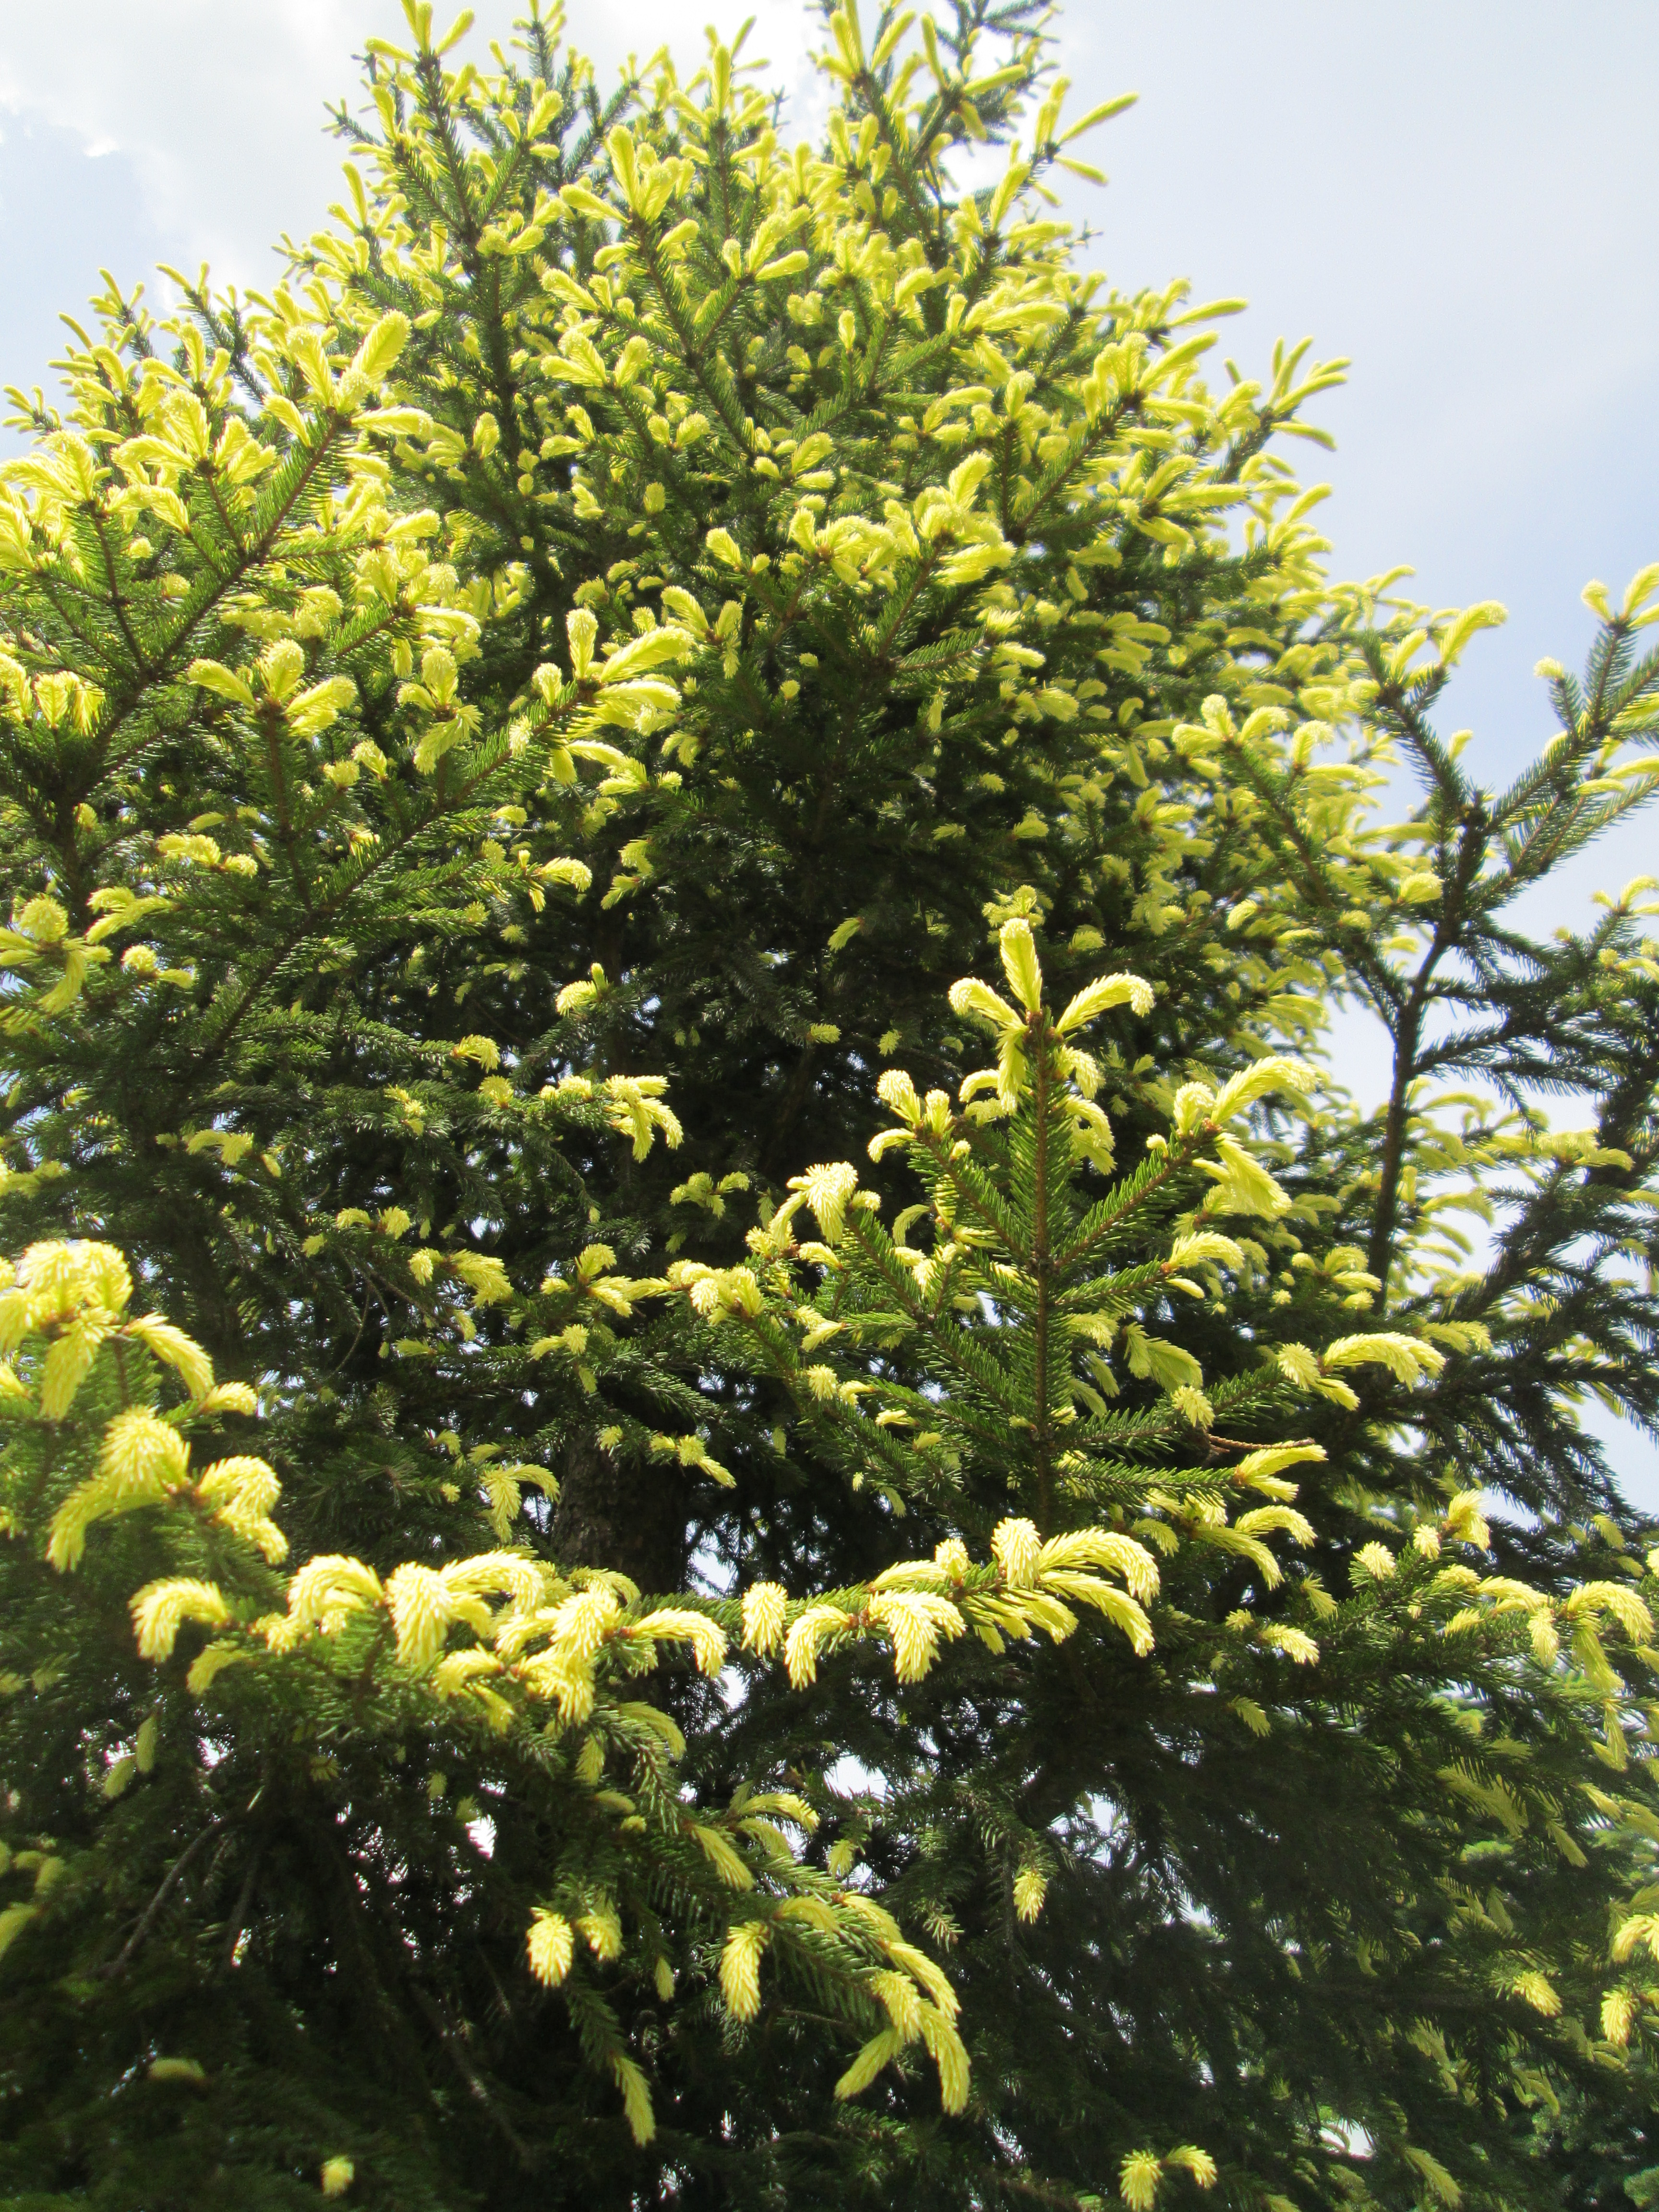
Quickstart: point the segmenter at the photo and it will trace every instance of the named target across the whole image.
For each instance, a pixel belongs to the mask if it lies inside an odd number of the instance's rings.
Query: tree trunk
[[[584,1438],[567,1445],[552,1534],[553,1555],[559,1565],[600,1567],[625,1573],[647,1594],[670,1594],[684,1587],[689,1550],[684,1476],[677,1466],[619,1463]]]

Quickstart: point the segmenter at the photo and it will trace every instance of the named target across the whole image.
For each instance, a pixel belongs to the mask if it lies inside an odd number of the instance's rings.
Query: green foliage
[[[163,319],[112,285],[64,365],[66,411],[14,394],[32,448],[0,471],[0,865],[4,875],[0,1613],[0,2198],[20,2206],[732,2204],[1176,2203],[1197,2189],[1243,2207],[1644,2203],[1658,1994],[1651,1565],[1579,1404],[1659,1426],[1653,1267],[1659,986],[1640,880],[1587,932],[1528,936],[1514,902],[1651,793],[1659,663],[1639,656],[1659,568],[1608,599],[1583,684],[1544,663],[1562,732],[1506,793],[1476,788],[1431,718],[1459,654],[1501,609],[1431,611],[1326,576],[1305,492],[1277,449],[1341,364],[1203,380],[1218,304],[1109,290],[1042,205],[1069,143],[1035,0],[860,25],[850,3],[830,15],[824,143],[786,148],[774,102],[718,41],[689,83],[659,55],[611,96],[537,12],[486,73],[410,4],[409,49],[372,40],[342,205],[266,297],[188,282]],[[1358,1001],[1389,1027],[1395,1079],[1366,1117],[1320,1062],[1331,1009]],[[1013,141],[1000,183],[963,194],[951,160]],[[1424,793],[1409,821],[1379,823],[1375,793],[1404,767]]]

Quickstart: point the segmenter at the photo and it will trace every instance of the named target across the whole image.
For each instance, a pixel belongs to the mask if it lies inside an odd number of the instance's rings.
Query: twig
[[[219,1819],[200,1832],[179,1855],[161,1881],[123,1949],[112,1961],[95,1971],[100,1978],[112,1978],[123,1972],[149,1934],[174,1884],[202,1846],[229,1825],[227,1818]]]
[[[255,1849],[230,1919],[222,1954],[220,1972],[228,1972],[236,1962],[236,1950],[244,1928],[263,1858],[264,1844],[262,1840]]]
[[[535,2162],[529,2148],[500,2107],[480,2074],[469,2059],[436,2002],[416,1984],[410,1984],[416,2002],[439,2038],[449,2058],[470,2091],[515,2152],[522,2166],[529,2170]]]

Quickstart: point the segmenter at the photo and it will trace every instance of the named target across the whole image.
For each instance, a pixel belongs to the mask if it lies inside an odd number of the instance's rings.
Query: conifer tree
[[[1528,935],[1514,902],[1653,792],[1659,566],[1610,597],[1583,683],[1544,663],[1561,733],[1505,792],[1475,787],[1433,719],[1452,668],[1500,608],[1419,609],[1389,579],[1335,586],[1283,442],[1341,368],[1281,347],[1263,380],[1201,373],[1226,303],[1115,292],[1085,271],[1046,179],[1117,103],[1066,124],[1036,0],[954,0],[940,17],[826,11],[824,141],[799,145],[735,43],[685,79],[659,54],[604,97],[554,13],[479,60],[410,0],[406,41],[370,40],[340,205],[261,295],[183,276],[165,316],[111,280],[48,398],[13,394],[31,449],[0,471],[0,802],[5,822],[0,1550],[0,2201],[23,2206],[994,2205],[1535,2206],[1645,2202],[1659,1993],[1651,1540],[1577,1409],[1590,1395],[1653,1431],[1659,982],[1638,880],[1587,931]],[[1332,1007],[1360,1001],[1389,1030],[1395,1081],[1380,1114],[1358,1111],[1321,1054]],[[964,191],[952,167],[985,142],[1009,149],[1000,183]],[[1422,800],[1389,827],[1374,794],[1406,769]]]

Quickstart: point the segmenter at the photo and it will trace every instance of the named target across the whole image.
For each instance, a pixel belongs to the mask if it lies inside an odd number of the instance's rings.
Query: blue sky
[[[1410,562],[1417,595],[1437,605],[1499,599],[1512,619],[1473,645],[1449,696],[1444,726],[1475,731],[1466,762],[1492,783],[1508,780],[1553,728],[1534,662],[1547,653],[1573,665],[1591,634],[1578,592],[1593,575],[1617,589],[1659,549],[1659,287],[1653,283],[1652,210],[1659,203],[1659,143],[1650,114],[1659,66],[1659,7],[1634,0],[1394,0],[1382,10],[1313,0],[1161,0],[1155,9],[1075,0],[1058,25],[1073,112],[1128,89],[1141,100],[1091,143],[1110,187],[1078,187],[1068,211],[1097,233],[1084,255],[1124,288],[1189,276],[1197,298],[1246,296],[1225,346],[1249,374],[1281,334],[1352,360],[1348,385],[1316,404],[1339,450],[1297,449],[1306,477],[1334,486],[1321,514],[1337,574],[1359,577]],[[256,283],[271,273],[270,242],[314,228],[339,191],[338,151],[319,134],[323,105],[355,85],[351,53],[367,34],[401,36],[401,12],[382,0],[0,0],[0,382],[44,383],[64,309],[77,313],[104,266],[128,282],[162,259]],[[608,82],[627,47],[643,55],[668,38],[688,73],[702,51],[701,17],[659,0],[574,3],[571,31]],[[1577,919],[1593,891],[1659,866],[1659,818],[1613,836],[1576,867],[1534,926]],[[809,129],[821,104],[804,68],[810,26],[789,0],[759,0],[751,44],[796,88],[791,118]],[[1342,1036],[1343,1071],[1363,1096],[1386,1081],[1378,1040],[1356,1024]],[[1659,1510],[1659,1454],[1620,1442],[1628,1486]],[[505,35],[512,0],[485,0],[475,38]]]

